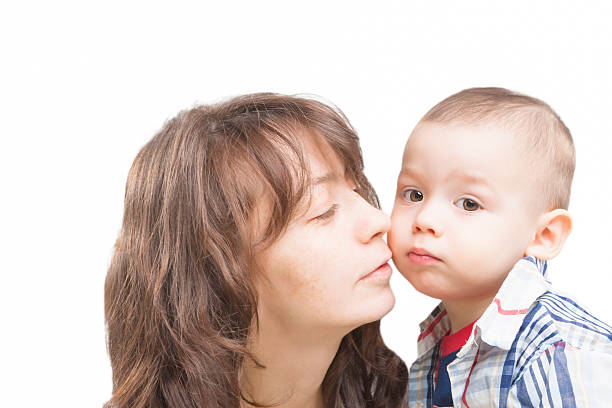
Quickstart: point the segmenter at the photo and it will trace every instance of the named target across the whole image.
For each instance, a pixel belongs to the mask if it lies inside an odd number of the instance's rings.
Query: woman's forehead
[[[334,179],[344,179],[346,164],[341,159],[331,146],[322,136],[317,135],[314,137],[308,138],[304,140],[304,156],[309,167],[310,185],[316,185],[328,181],[334,181]]]

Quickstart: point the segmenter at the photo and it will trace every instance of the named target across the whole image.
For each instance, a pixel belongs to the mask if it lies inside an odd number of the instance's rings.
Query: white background
[[[0,338],[2,359],[0,378],[3,406],[100,406],[111,394],[111,373],[105,349],[103,311],[103,283],[122,216],[124,182],[135,154],[167,118],[196,103],[212,102],[228,96],[257,91],[318,94],[341,107],[361,135],[367,174],[378,191],[385,211],[390,213],[403,144],[418,119],[436,102],[456,91],[473,86],[503,86],[541,98],[552,105],[571,129],[577,149],[577,165],[571,207],[576,226],[561,255],[551,264],[550,277],[558,288],[569,291],[604,320],[612,323],[610,263],[612,145],[611,138],[612,53],[611,6],[604,2],[528,1],[346,2],[266,2],[222,3],[38,2],[22,2],[0,6],[0,150],[2,230],[0,251],[2,327]],[[417,325],[438,302],[418,294],[396,273],[392,281],[398,305],[382,324],[387,343],[408,362],[415,357]]]

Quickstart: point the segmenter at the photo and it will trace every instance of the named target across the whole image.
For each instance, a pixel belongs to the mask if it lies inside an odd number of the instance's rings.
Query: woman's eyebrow
[[[324,183],[336,182],[340,179],[339,175],[335,173],[325,173],[327,174],[313,178],[312,183],[310,183],[314,186]]]

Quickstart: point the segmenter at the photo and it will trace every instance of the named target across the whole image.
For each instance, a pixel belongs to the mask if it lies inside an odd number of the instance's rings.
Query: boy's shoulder
[[[506,380],[507,384],[501,388],[509,388],[513,384],[522,384],[534,382],[528,379],[539,378],[539,382],[548,382],[551,375],[560,376],[562,371],[568,379],[576,376],[578,371],[593,371],[597,367],[603,368],[612,361],[612,327],[591,314],[582,306],[568,295],[551,288],[536,299],[526,313],[510,347],[505,352],[505,369],[501,372],[512,373]]]
[[[551,288],[536,299],[525,315],[521,325],[510,348],[504,352],[504,365],[500,372],[499,382],[500,400],[527,402],[536,406],[545,399],[553,406],[565,406],[568,401],[570,406],[608,406],[609,401],[600,397],[611,394],[612,386],[607,380],[612,372],[612,327],[591,314],[582,306],[569,296]]]
[[[569,346],[575,348],[612,354],[612,327],[593,315],[569,295],[556,290],[552,289],[538,297],[527,313],[516,337],[517,343],[524,343],[523,347],[545,337],[548,341],[542,343],[552,345],[557,344],[564,347]]]
[[[512,270],[496,296],[492,305],[479,320],[480,336],[484,342],[517,354],[517,367],[527,362],[522,360],[533,358],[545,351],[549,352],[556,347],[577,349],[602,352],[612,354],[612,327],[594,316],[569,295],[555,289],[546,278],[547,272],[546,262],[531,258],[523,258]]]

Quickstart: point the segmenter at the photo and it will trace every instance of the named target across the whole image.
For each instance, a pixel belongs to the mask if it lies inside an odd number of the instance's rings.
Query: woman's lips
[[[430,265],[436,263],[441,262],[441,260],[431,254],[427,251],[423,249],[419,248],[412,248],[408,253],[408,258],[414,263],[420,265]]]
[[[359,279],[359,282],[380,281],[384,281],[389,279],[392,273],[392,268],[387,262],[366,275]]]

